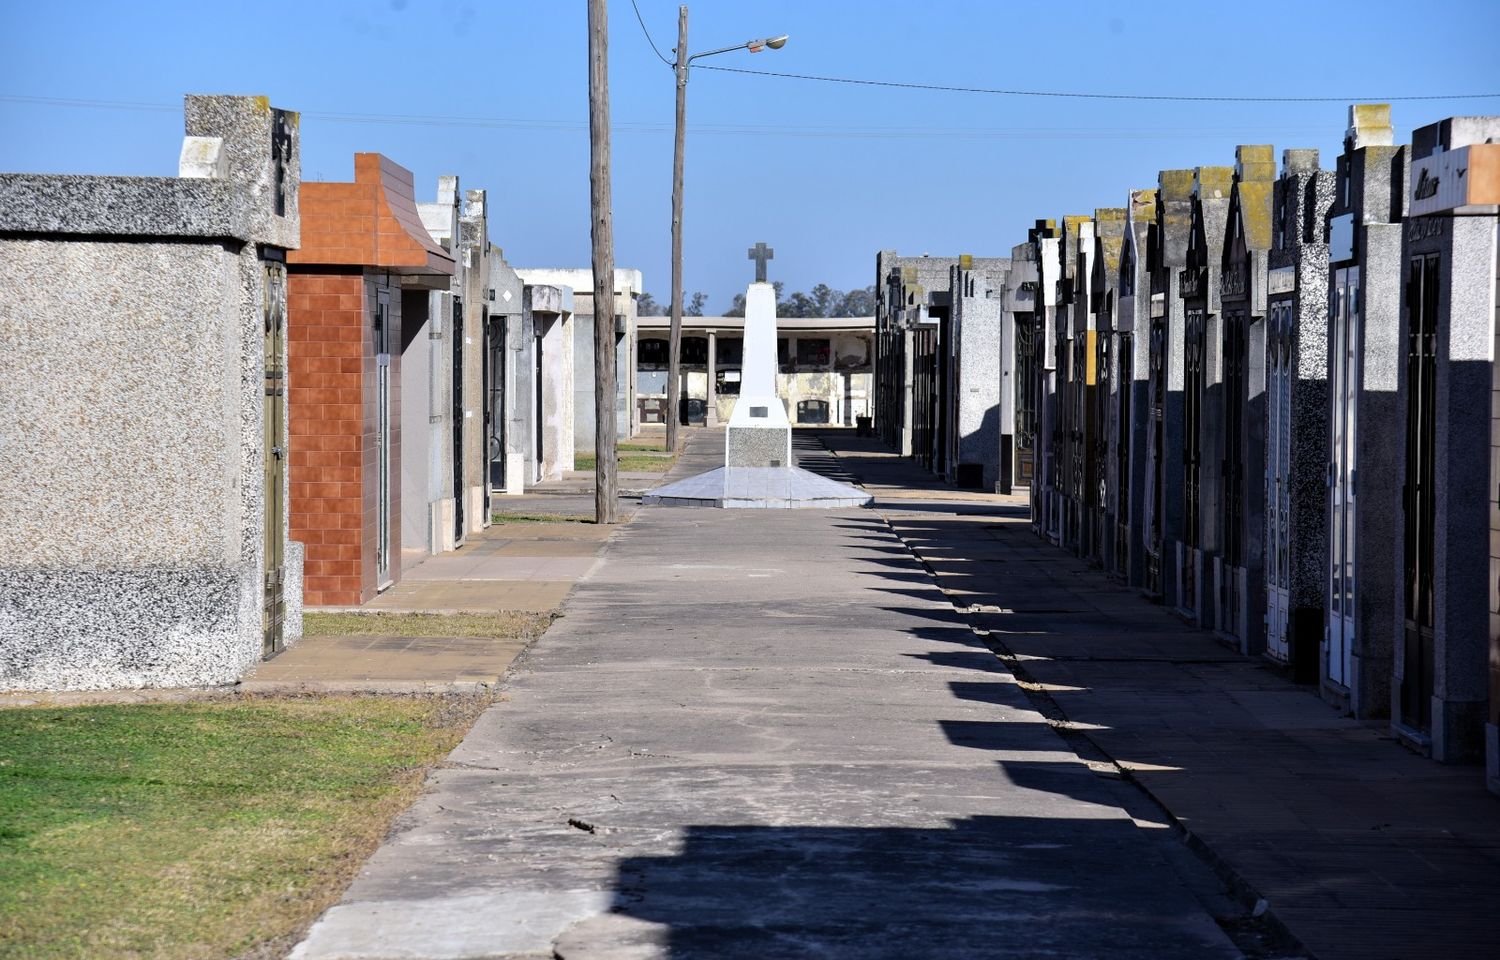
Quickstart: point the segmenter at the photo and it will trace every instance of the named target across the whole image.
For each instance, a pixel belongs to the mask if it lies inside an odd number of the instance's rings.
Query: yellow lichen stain
[[[1271,242],[1272,197],[1273,183],[1264,181],[1238,183],[1239,208],[1247,245],[1250,249],[1269,249]]]
[[[1350,126],[1359,129],[1390,126],[1391,122],[1391,107],[1389,103],[1365,103],[1350,105]]]
[[[1175,169],[1159,171],[1159,187],[1164,201],[1177,200],[1187,200],[1191,195],[1194,179],[1194,170],[1190,169]]]
[[[261,113],[269,113],[272,108],[270,102],[269,97],[264,95],[257,95],[252,98],[256,112]]]
[[[1193,192],[1199,199],[1227,199],[1233,179],[1233,168],[1228,166],[1208,166],[1195,168]]]

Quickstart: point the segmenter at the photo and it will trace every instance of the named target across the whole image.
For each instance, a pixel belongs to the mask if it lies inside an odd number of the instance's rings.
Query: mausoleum
[[[453,255],[434,240],[423,225],[415,203],[411,173],[378,153],[356,153],[353,183],[306,183],[303,192],[303,246],[289,260],[289,411],[292,455],[290,508],[292,535],[307,545],[307,602],[311,605],[358,605],[400,579],[402,493],[401,372],[404,291],[447,290],[455,270]],[[424,439],[419,437],[415,456],[426,457]]]
[[[0,174],[0,440],[0,664],[0,689],[56,690],[228,684],[300,635],[301,556],[289,539],[283,511],[287,442],[284,406],[286,257],[299,243],[299,131],[297,114],[272,107],[265,97],[188,96],[178,178]]]

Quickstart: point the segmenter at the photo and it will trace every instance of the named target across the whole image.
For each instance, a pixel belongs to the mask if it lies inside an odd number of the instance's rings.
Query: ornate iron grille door
[[[1401,719],[1406,725],[1423,732],[1431,729],[1434,660],[1435,461],[1436,417],[1436,351],[1440,258],[1436,254],[1411,259],[1406,292],[1407,322],[1407,413],[1405,450],[1404,519],[1404,665],[1401,689]]]
[[[1167,341],[1165,320],[1153,319],[1150,326],[1148,349],[1148,388],[1147,487],[1144,503],[1143,527],[1145,532],[1146,586],[1150,594],[1163,594],[1162,557],[1165,547],[1162,511],[1164,492],[1166,378],[1165,374]]]
[[[1237,309],[1225,314],[1224,373],[1224,448],[1220,484],[1221,495],[1220,518],[1223,526],[1225,569],[1220,586],[1220,609],[1218,624],[1220,631],[1237,636],[1242,632],[1239,621],[1240,593],[1239,572],[1245,568],[1243,519],[1245,493],[1243,472],[1244,414],[1248,399],[1247,342],[1247,319],[1243,310]]]
[[[1205,339],[1205,319],[1203,310],[1199,308],[1186,311],[1184,360],[1185,366],[1184,388],[1183,463],[1184,505],[1183,528],[1184,553],[1181,561],[1179,603],[1184,609],[1197,610],[1197,557],[1201,542],[1200,492],[1202,391],[1204,383]]]
[[[1040,383],[1037,374],[1040,365],[1036,354],[1038,338],[1036,334],[1035,321],[1028,316],[1018,314],[1015,322],[1016,344],[1015,356],[1017,365],[1016,378],[1018,385],[1016,419],[1016,483],[1033,484],[1038,409],[1040,402]]]
[[[263,403],[264,570],[263,589],[263,656],[272,656],[284,650],[285,590],[284,556],[285,540],[285,472],[286,452],[282,442],[286,428],[285,355],[285,305],[286,271],[283,262],[262,260],[264,398]]]

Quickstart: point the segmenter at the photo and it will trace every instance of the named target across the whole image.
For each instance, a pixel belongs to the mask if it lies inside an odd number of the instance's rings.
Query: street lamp
[[[676,450],[681,401],[680,364],[680,349],[682,314],[682,243],[683,175],[685,139],[685,100],[689,65],[695,60],[710,56],[743,50],[755,53],[765,49],[779,50],[787,43],[788,35],[751,40],[741,44],[691,55],[687,54],[688,7],[683,5],[679,7],[679,32],[674,69],[676,77],[676,114],[672,206],[672,281],[666,445],[669,452]],[[710,369],[707,376],[713,378],[716,372]]]

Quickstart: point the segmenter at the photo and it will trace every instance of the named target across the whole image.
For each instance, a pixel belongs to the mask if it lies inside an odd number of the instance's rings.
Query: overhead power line
[[[1500,93],[1389,96],[1375,97],[1162,95],[1060,91],[973,87],[788,73],[717,65],[700,64],[696,68],[741,74],[851,85],[945,92],[1021,97],[1170,102],[1314,103],[1336,102],[1341,103],[1454,100],[1500,98]]]
[[[1129,126],[947,127],[879,125],[875,126],[819,126],[762,125],[705,122],[693,126],[692,136],[749,136],[797,139],[894,140],[917,138],[937,140],[1078,140],[1209,139],[1271,135],[1304,136],[1326,132],[1326,125],[1279,124],[1272,128],[1247,129],[1242,126]],[[303,119],[339,123],[482,129],[521,129],[570,132],[587,130],[586,121],[553,119],[379,114],[303,111]],[[52,107],[174,113],[181,110],[180,104],[27,96],[0,94],[0,102]],[[611,129],[619,133],[667,134],[674,128],[670,122],[614,121]]]
[[[631,0],[635,14],[642,31],[656,56],[665,64],[670,67],[674,65],[672,61],[668,60],[657,47],[648,29],[645,24],[641,13],[635,0]]]

